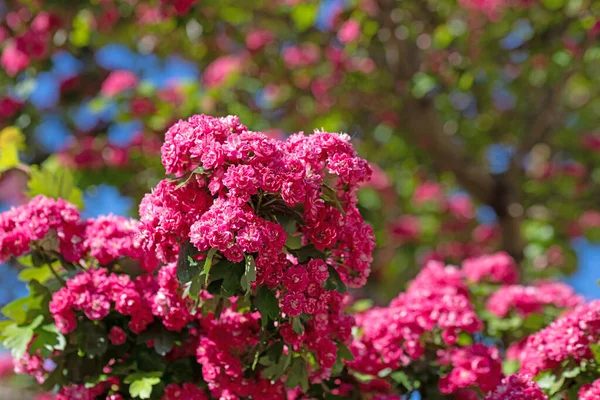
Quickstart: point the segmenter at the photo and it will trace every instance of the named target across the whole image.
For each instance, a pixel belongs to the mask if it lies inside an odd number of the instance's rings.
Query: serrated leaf
[[[266,368],[262,371],[262,375],[266,378],[273,380],[277,380],[283,375],[290,364],[292,357],[291,350],[286,353],[282,353],[277,363],[275,363]]]
[[[206,259],[204,265],[203,273],[205,276],[205,283],[208,284],[209,280],[209,276],[213,258],[217,251],[217,249],[216,248],[212,248],[207,252]]]
[[[313,245],[308,245],[298,249],[292,250],[291,253],[297,258],[299,263],[304,263],[312,259],[322,259],[322,260],[326,259],[325,254],[321,251],[317,250]]]
[[[46,162],[41,167],[32,166],[30,170],[30,178],[28,182],[28,197],[34,197],[38,195],[43,195],[52,198],[57,199],[61,198],[73,204],[82,210],[83,206],[83,195],[80,189],[75,186],[73,176],[70,170],[61,166],[54,162]]]
[[[151,397],[152,391],[154,386],[160,383],[161,379],[157,377],[152,377],[150,378],[143,378],[132,382],[129,388],[129,393],[133,398],[148,399]]]
[[[299,335],[302,335],[304,331],[304,327],[302,324],[302,322],[299,317],[295,317],[293,318],[292,319],[292,327],[295,333]]]
[[[178,257],[176,273],[178,279],[180,283],[184,284],[190,282],[195,277],[199,276],[201,272],[197,262],[192,262],[189,260],[193,260],[193,256],[197,253],[197,249],[191,244],[189,240],[187,240],[181,244],[179,253]]]
[[[265,286],[261,286],[258,291],[255,298],[253,303],[254,305],[261,315],[261,322],[263,327],[267,326],[269,320],[275,321],[279,315],[279,303],[274,293]]]
[[[338,355],[339,355],[341,359],[350,361],[354,360],[354,357],[350,349],[343,343],[339,343],[337,344],[338,350]]]
[[[2,345],[11,351],[11,354],[14,359],[20,359],[25,354],[32,339],[33,338],[35,329],[41,325],[44,319],[42,315],[36,317],[30,325],[26,326],[18,326],[16,323],[6,326],[2,332],[3,341]]]
[[[329,277],[325,283],[325,289],[330,290],[335,290],[343,294],[347,292],[347,288],[336,269],[331,266],[328,266],[329,273]]]
[[[406,390],[411,391],[414,389],[414,386],[407,374],[401,371],[398,371],[394,372],[390,375],[393,380],[398,383],[402,385]]]
[[[254,257],[251,255],[245,255],[245,272],[241,279],[240,283],[243,291],[247,293],[250,291],[252,283],[256,281],[256,267]]]
[[[299,357],[298,357],[293,360],[289,371],[287,375],[286,384],[287,388],[295,388],[300,386],[304,392],[307,392],[309,388],[308,371],[305,360]]]

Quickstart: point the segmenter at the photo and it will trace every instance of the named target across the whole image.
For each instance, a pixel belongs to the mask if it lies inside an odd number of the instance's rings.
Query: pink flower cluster
[[[493,294],[488,300],[486,307],[489,311],[499,317],[505,317],[512,311],[521,316],[525,317],[533,313],[542,313],[545,306],[552,306],[561,309],[568,309],[573,308],[583,303],[584,299],[575,293],[572,287],[565,284],[556,282],[557,283],[542,283],[534,286],[512,285],[503,286]]]
[[[145,251],[141,246],[139,239],[136,237],[138,229],[138,221],[122,217],[111,215],[107,216],[101,216],[96,219],[90,219],[86,223],[84,246],[89,252],[91,256],[95,257],[102,265],[106,265],[122,257],[128,257],[139,261],[143,269],[147,271],[154,271],[158,265],[158,261],[154,254]]]
[[[462,270],[465,276],[470,282],[477,283],[483,282],[499,284],[515,284],[518,279],[518,273],[517,266],[513,259],[505,252],[500,252],[490,255],[485,255],[478,257],[467,258],[462,264]]]
[[[600,379],[596,379],[592,384],[583,385],[580,389],[578,393],[578,400],[593,400],[600,399]]]
[[[32,18],[30,12],[26,9],[10,11],[6,16],[7,24],[14,36],[9,40],[5,42],[4,48],[0,59],[0,63],[8,75],[14,76],[29,66],[30,60],[39,60],[47,55],[53,33],[60,27],[61,23],[57,15],[44,11],[40,12]]]
[[[239,262],[244,254],[257,253],[257,259],[267,257],[278,260],[287,237],[280,224],[274,222],[283,215],[295,215],[302,219],[297,228],[306,244],[312,244],[317,250],[330,252],[329,265],[340,265],[338,272],[350,286],[362,286],[368,275],[374,243],[372,230],[364,221],[356,207],[356,191],[359,183],[369,179],[370,169],[366,161],[358,157],[349,142],[349,136],[318,132],[310,136],[295,134],[284,143],[260,133],[248,131],[236,117],[216,118],[199,115],[178,123],[169,129],[162,150],[162,160],[167,172],[179,177],[192,174],[187,184],[181,188],[164,181],[160,183],[151,195],[147,195],[140,206],[142,236],[148,249],[155,251],[163,261],[172,261],[177,253],[179,241],[189,237],[198,250],[218,249],[230,261]],[[269,262],[269,270],[259,268],[258,282],[266,281],[264,274],[282,274],[286,263]]]
[[[454,393],[461,389],[474,387],[478,387],[483,393],[489,392],[498,386],[503,376],[500,354],[496,347],[488,347],[480,343],[463,348],[453,348],[447,351],[441,350],[438,360],[439,365],[452,367],[451,371],[448,375],[442,376],[439,383],[440,391],[444,394],[449,394]]]
[[[531,375],[521,374],[516,374],[504,378],[499,386],[491,393],[485,397],[485,400],[547,400],[548,396],[542,392],[537,383],[533,381]]]
[[[537,375],[540,371],[558,368],[563,361],[572,360],[578,363],[583,360],[589,360],[594,358],[590,345],[598,342],[600,338],[600,301],[594,301],[587,304],[582,305],[565,314],[544,329],[528,337],[519,357],[523,372]]]
[[[168,262],[176,260],[182,243],[188,239],[200,253],[218,250],[213,263],[226,260],[237,264],[250,255],[256,261],[256,285],[263,285],[278,293],[284,317],[296,317],[302,314],[312,315],[302,336],[287,335],[292,344],[314,350],[324,377],[336,360],[336,346],[333,340],[349,342],[352,320],[343,313],[343,297],[334,291],[325,289],[324,284],[329,276],[329,268],[334,268],[348,285],[358,287],[364,284],[369,273],[374,245],[373,233],[358,211],[356,192],[360,184],[369,179],[371,172],[367,162],[357,156],[346,135],[318,132],[309,136],[297,133],[284,142],[261,133],[248,131],[236,117],[215,118],[201,115],[174,124],[167,132],[162,150],[162,161],[167,173],[175,175],[177,180],[163,180],[140,204],[140,236],[147,250],[156,253],[161,260]],[[302,248],[310,246],[323,254],[324,260],[314,257],[300,263],[285,247],[288,237],[283,224],[286,219],[291,220],[286,226],[301,242]]]
[[[427,345],[433,341],[433,335],[441,335],[441,339],[449,346],[455,345],[459,332],[476,333],[483,327],[482,321],[478,318],[468,297],[468,290],[463,280],[460,270],[452,266],[446,267],[437,262],[430,262],[410,285],[407,291],[393,300],[388,308],[375,308],[357,316],[357,325],[362,332],[360,338],[354,341],[352,348],[355,360],[348,364],[353,369],[360,372],[375,375],[384,368],[396,368],[409,364],[423,355]]]
[[[83,228],[80,219],[79,211],[75,207],[61,199],[55,200],[42,196],[37,196],[26,204],[9,210],[0,214],[0,261],[5,261],[11,255],[20,256],[28,252],[32,248],[41,248],[45,250],[58,252],[68,261],[78,260],[82,255],[81,239]]]
[[[114,311],[130,318],[128,325],[132,332],[138,334],[146,329],[157,317],[168,330],[179,331],[195,318],[189,312],[186,302],[176,293],[179,284],[175,275],[175,265],[168,265],[160,270],[157,277],[150,275],[141,275],[133,280],[127,275],[121,275],[109,273],[104,269],[96,269],[87,271],[77,275],[67,281],[65,286],[54,293],[49,307],[59,330],[65,334],[72,332],[77,326],[78,316],[82,313],[88,320],[102,320]],[[112,331],[111,340],[123,341],[119,337],[122,332]]]
[[[202,333],[197,350],[197,362],[202,365],[203,378],[207,382],[212,395],[216,398],[227,400],[236,400],[241,397],[260,398],[282,398],[285,391],[281,382],[272,383],[268,380],[260,378],[245,378],[242,361],[243,357],[249,354],[259,341],[260,326],[258,322],[258,313],[241,314],[227,308],[219,318],[215,318],[212,314],[201,320]]]

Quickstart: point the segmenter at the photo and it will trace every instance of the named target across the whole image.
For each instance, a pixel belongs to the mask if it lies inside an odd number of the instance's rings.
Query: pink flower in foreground
[[[583,385],[580,389],[578,393],[578,400],[595,400],[600,399],[600,379],[596,379],[592,384]]]
[[[487,400],[547,400],[548,398],[541,390],[537,384],[533,381],[530,375],[516,374],[504,378],[499,386],[484,399]]]

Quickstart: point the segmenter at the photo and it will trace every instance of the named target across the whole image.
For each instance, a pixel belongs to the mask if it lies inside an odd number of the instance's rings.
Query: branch
[[[494,188],[495,183],[493,177],[489,174],[484,166],[480,165],[470,158],[463,146],[455,142],[452,137],[445,134],[439,121],[435,108],[430,100],[409,99],[404,105],[402,115],[409,136],[421,147],[430,154],[439,168],[452,172],[456,177],[458,183],[480,201],[485,204],[491,204],[493,200]]]

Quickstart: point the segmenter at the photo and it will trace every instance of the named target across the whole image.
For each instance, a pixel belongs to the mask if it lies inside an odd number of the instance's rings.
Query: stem
[[[66,283],[65,280],[61,277],[60,276],[57,272],[52,266],[51,263],[47,263],[48,266],[54,276],[61,284],[63,287]]]

